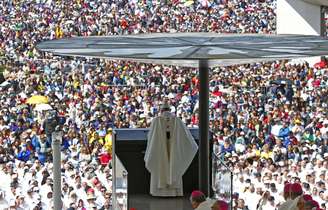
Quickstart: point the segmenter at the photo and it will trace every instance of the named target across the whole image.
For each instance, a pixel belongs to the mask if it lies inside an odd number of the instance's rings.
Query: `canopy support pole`
[[[61,190],[62,192],[61,185],[61,153],[60,149],[62,140],[63,133],[59,131],[60,132],[53,132],[52,135],[52,143],[53,163],[53,183],[54,181],[53,189],[53,201],[54,209],[58,210],[63,208],[62,207],[62,195]]]
[[[200,83],[199,90],[199,188],[206,196],[210,196],[210,172],[209,168],[210,160],[210,151],[209,144],[210,146],[209,137],[209,67],[208,60],[199,60],[199,79]]]

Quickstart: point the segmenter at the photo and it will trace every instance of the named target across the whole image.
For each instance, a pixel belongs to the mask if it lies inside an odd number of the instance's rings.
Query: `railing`
[[[116,133],[117,132],[113,131],[112,140],[112,174],[112,209],[115,210],[128,210],[128,173],[126,169],[120,160],[117,156],[115,152],[115,145]]]
[[[224,161],[220,155],[213,152],[212,155],[212,187],[214,194],[214,198],[217,199],[223,200],[230,204],[230,209],[232,210],[233,198],[233,174],[229,167],[224,163]]]

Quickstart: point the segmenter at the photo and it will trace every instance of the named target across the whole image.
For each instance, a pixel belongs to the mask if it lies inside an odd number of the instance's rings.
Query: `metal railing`
[[[233,208],[233,173],[229,167],[224,163],[224,161],[220,155],[213,152],[212,155],[212,189],[214,194],[214,198],[217,199],[223,200],[230,204],[230,209],[232,210]]]

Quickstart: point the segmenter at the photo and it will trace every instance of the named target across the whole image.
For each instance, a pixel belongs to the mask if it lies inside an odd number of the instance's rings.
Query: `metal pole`
[[[209,112],[209,69],[208,60],[199,60],[199,79],[200,83],[199,90],[199,174],[199,188],[206,196],[210,196],[210,186],[209,179],[210,181],[209,172],[210,155],[209,152]]]
[[[326,6],[321,6],[320,11],[320,36],[325,36],[326,30],[326,23],[325,16]]]
[[[61,190],[61,154],[60,149],[62,138],[62,132],[60,131],[58,132],[53,132],[52,135],[52,143],[53,163],[53,183],[54,181],[53,190],[53,196],[54,208],[55,210],[59,210],[62,209]]]
[[[230,171],[230,183],[231,181],[230,185],[231,189],[230,200],[230,209],[232,210],[233,208],[233,193],[234,195],[233,188],[233,173],[234,172]]]
[[[113,209],[117,209],[116,192],[116,175],[117,177],[116,170],[116,148],[115,150],[116,144],[116,131],[114,130],[112,130],[112,163],[112,207]]]

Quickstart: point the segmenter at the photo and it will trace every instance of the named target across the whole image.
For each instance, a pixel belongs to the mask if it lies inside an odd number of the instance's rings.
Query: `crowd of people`
[[[245,192],[245,196],[251,196],[252,201],[255,208],[254,209],[262,210],[267,209],[290,210],[321,210],[319,203],[315,200],[311,194],[306,194],[300,183],[296,182],[295,183],[285,182],[283,185],[283,191],[280,193],[282,198],[279,203],[279,206],[275,207],[275,200],[268,190],[264,192],[260,190],[256,189],[256,195],[249,192]],[[235,196],[233,203],[228,204],[225,200],[220,199],[216,199],[206,198],[203,192],[199,191],[192,191],[190,198],[191,205],[193,209],[198,210],[243,210],[249,209],[245,203],[243,199],[238,199],[238,196]],[[254,187],[251,191],[255,192]],[[277,194],[278,193],[276,188],[275,190]]]
[[[62,156],[63,200],[65,209],[109,209],[111,204],[111,169],[109,164],[111,157],[111,128],[132,128],[149,127],[151,120],[158,115],[162,101],[168,101],[172,112],[181,118],[188,127],[198,127],[198,69],[120,61],[61,58],[37,51],[36,43],[45,40],[76,36],[133,34],[156,32],[191,32],[208,31],[222,33],[275,33],[275,0],[218,0],[214,1],[200,0],[190,4],[178,1],[153,1],[75,0],[71,1],[49,0],[26,1],[2,0],[0,4],[0,66],[5,68],[6,83],[0,86],[0,177],[10,181],[0,183],[0,209],[52,209],[52,185],[51,141],[47,126],[47,114],[35,111],[35,105],[25,103],[33,95],[47,95],[49,105],[58,112],[63,131]],[[283,181],[300,182],[305,190],[325,209],[327,205],[327,161],[328,147],[327,128],[328,124],[327,111],[328,96],[327,91],[327,68],[312,68],[306,62],[294,63],[279,61],[227,67],[218,67],[211,70],[210,89],[210,122],[214,137],[215,152],[225,159],[234,172],[236,209],[255,209],[253,198],[268,190],[272,210],[281,203],[282,196],[276,192],[282,192]]]
[[[241,209],[256,209],[259,201],[264,192],[269,201],[265,209],[276,209],[283,200],[282,194],[284,182],[300,183],[306,193],[312,195],[322,209],[326,209],[328,198],[327,190],[328,148],[328,123],[327,108],[328,98],[327,85],[328,73],[327,68],[314,68],[305,63],[274,62],[265,64],[257,64],[237,67],[227,67],[223,73],[217,75],[217,80],[211,80],[231,87],[221,93],[220,88],[212,91],[214,95],[212,128],[215,134],[215,151],[219,158],[223,158],[231,168],[234,175],[234,195],[238,201],[236,205]]]

